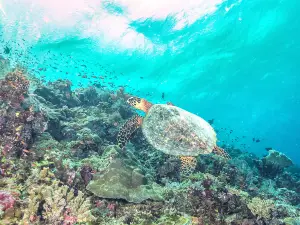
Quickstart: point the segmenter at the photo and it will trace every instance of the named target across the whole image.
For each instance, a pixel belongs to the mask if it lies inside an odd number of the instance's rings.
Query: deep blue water
[[[75,87],[88,85],[96,80],[90,76],[107,76],[102,83],[112,89],[117,89],[119,85],[126,86],[126,91],[156,103],[169,101],[206,119],[214,119],[214,127],[219,131],[218,135],[220,142],[262,155],[266,153],[265,147],[271,147],[286,154],[299,164],[300,136],[300,75],[299,71],[300,53],[300,21],[299,16],[300,2],[296,0],[238,0],[224,1],[220,0],[208,1],[172,1],[172,3],[147,1],[142,2],[121,0],[111,1],[89,1],[79,0],[59,2],[55,1],[21,0],[23,1],[0,0],[0,8],[2,51],[6,45],[13,50],[4,57],[11,58],[12,64],[20,63],[30,68],[36,76],[45,76],[45,80],[54,80],[60,78],[66,78],[72,81]],[[85,74],[92,79],[82,78],[79,74]],[[116,86],[111,88],[108,82],[112,82]],[[161,99],[164,92],[165,99]]]

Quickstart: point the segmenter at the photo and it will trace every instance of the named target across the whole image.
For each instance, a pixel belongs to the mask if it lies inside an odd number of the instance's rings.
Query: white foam
[[[108,3],[117,5],[124,9],[125,14],[118,14],[109,12],[103,7],[106,1],[90,0],[2,0],[2,5],[0,1],[0,10],[5,16],[3,22],[11,28],[14,24],[23,23],[19,28],[19,35],[25,38],[37,41],[44,38],[53,38],[49,42],[61,39],[65,36],[75,35],[81,38],[91,37],[101,42],[101,46],[106,45],[122,50],[131,49],[139,49],[151,51],[157,50],[162,51],[166,48],[161,44],[155,44],[141,33],[138,32],[129,25],[133,21],[151,18],[154,20],[164,20],[169,16],[173,16],[177,22],[172,29],[177,30],[192,24],[197,20],[207,14],[212,13],[217,9],[217,5],[224,0],[141,0],[112,0]],[[6,34],[12,36],[15,28]]]
[[[4,14],[2,15],[6,16],[6,13],[3,8],[1,1],[0,2],[0,11]]]

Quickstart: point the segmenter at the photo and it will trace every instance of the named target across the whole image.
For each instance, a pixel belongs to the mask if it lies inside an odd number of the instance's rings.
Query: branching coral
[[[67,190],[70,188],[67,185],[59,186],[58,183],[54,183],[54,184],[50,186],[42,187],[39,190],[35,190],[35,196],[37,193],[41,195],[44,202],[42,216],[44,220],[48,221],[49,224],[60,224],[63,220],[64,222],[68,221],[72,224],[77,222],[81,223],[82,222],[89,222],[94,220],[89,210],[90,206],[89,199],[85,199],[83,193],[79,191],[76,197],[73,190]]]
[[[256,197],[254,197],[247,205],[249,209],[250,209],[253,214],[259,216],[259,217],[268,219],[271,218],[271,214],[275,207],[274,201],[267,199],[267,200]]]
[[[45,184],[45,178],[49,178],[49,176],[53,176],[49,170],[46,168],[37,173],[36,170],[30,180],[39,182],[32,184],[28,190],[29,195],[28,200],[28,207],[24,211],[24,215],[23,220],[24,224],[38,224],[42,221],[46,224],[56,225],[61,224],[69,225],[77,223],[90,222],[94,220],[90,210],[90,199],[84,197],[84,194],[80,191],[76,191],[71,189],[65,185],[60,185],[57,180],[46,179],[47,182]],[[39,185],[40,181],[44,179],[44,183]]]

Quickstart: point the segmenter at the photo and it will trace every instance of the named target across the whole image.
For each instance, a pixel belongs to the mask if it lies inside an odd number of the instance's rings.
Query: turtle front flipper
[[[226,159],[231,159],[230,155],[222,148],[218,147],[219,146],[215,146],[213,150],[213,154],[214,153],[221,156]]]
[[[126,122],[120,129],[117,138],[118,144],[121,149],[123,149],[135,131],[137,129],[141,126],[143,118],[141,116],[137,116],[137,115],[126,121]]]
[[[195,169],[196,168],[197,162],[196,158],[192,156],[180,156],[181,164],[180,170],[181,176],[186,177],[190,175]]]

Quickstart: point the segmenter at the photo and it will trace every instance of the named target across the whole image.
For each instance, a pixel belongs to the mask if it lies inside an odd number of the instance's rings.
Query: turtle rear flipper
[[[223,157],[223,158],[230,159],[232,158],[230,156],[224,149],[217,146],[215,146],[213,150],[213,154],[214,153]]]
[[[125,123],[120,129],[117,138],[118,144],[121,149],[123,149],[135,131],[137,129],[141,126],[143,117],[136,115],[125,122]]]
[[[180,158],[181,162],[180,173],[182,177],[186,177],[190,175],[195,169],[197,164],[197,161],[195,157],[191,156],[181,156]]]

